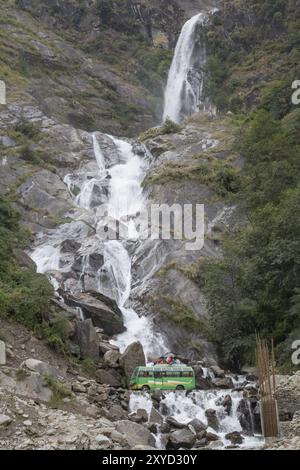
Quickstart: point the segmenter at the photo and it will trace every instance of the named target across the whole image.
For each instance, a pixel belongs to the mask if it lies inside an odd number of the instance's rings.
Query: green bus
[[[192,390],[196,388],[195,381],[195,374],[193,368],[183,365],[158,365],[154,366],[136,367],[130,381],[130,390],[137,390],[148,391],[157,389],[164,390]]]

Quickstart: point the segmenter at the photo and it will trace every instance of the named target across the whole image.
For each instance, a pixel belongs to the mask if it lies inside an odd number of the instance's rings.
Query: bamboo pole
[[[260,393],[261,415],[263,433],[265,438],[270,438],[277,437],[279,432],[278,423],[278,417],[276,397],[275,364],[274,345],[272,340],[272,345],[271,354],[270,354],[268,345],[266,340],[262,340],[257,333],[256,335],[256,358]]]

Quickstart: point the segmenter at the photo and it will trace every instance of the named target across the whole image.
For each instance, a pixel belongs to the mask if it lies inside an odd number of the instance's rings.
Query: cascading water
[[[171,67],[169,72],[167,85],[165,92],[165,101],[163,117],[163,122],[168,118],[175,122],[179,123],[183,118],[196,112],[199,108],[203,96],[204,80],[204,67],[207,59],[205,38],[203,32],[203,26],[207,18],[207,14],[202,12],[187,21],[183,27],[177,43]],[[199,38],[196,36],[199,31]]]
[[[110,136],[101,135],[101,140],[112,149],[112,158],[107,162],[96,133],[92,133],[91,137],[95,161],[87,163],[77,172],[65,176],[64,181],[74,201],[73,221],[41,235],[36,239],[36,247],[30,255],[37,265],[38,272],[48,274],[55,288],[62,287],[67,291],[85,291],[88,283],[95,290],[116,300],[122,312],[126,331],[110,341],[123,352],[128,345],[137,340],[141,342],[146,356],[160,355],[167,350],[165,340],[154,328],[152,320],[145,316],[139,316],[129,304],[132,285],[132,260],[136,244],[142,243],[135,228],[134,218],[146,203],[142,187],[142,182],[147,172],[149,164],[149,152],[144,148],[144,157],[134,151],[133,145],[127,141]],[[177,122],[198,110],[203,100],[204,65],[206,61],[205,39],[201,37],[207,14],[201,12],[188,21],[184,26],[177,44],[165,94],[164,120],[168,117]],[[243,393],[232,391],[209,390],[207,391],[196,391],[189,394],[182,392],[166,392],[160,406],[160,413],[164,416],[168,415],[185,424],[197,417],[206,424],[205,410],[209,408],[215,409],[221,426],[218,433],[220,440],[226,445],[230,444],[225,438],[225,433],[241,430],[237,409]],[[150,415],[153,404],[149,394],[132,391],[130,399],[130,410],[134,412],[141,408],[147,410]],[[98,235],[104,227],[113,228],[117,223],[126,228],[128,235],[127,240],[104,240]],[[220,399],[229,394],[232,401],[231,414],[225,413]],[[96,255],[103,259],[102,265],[91,276],[91,258]],[[243,447],[258,447],[257,438],[245,437]],[[69,275],[78,261],[78,277],[73,283]],[[156,444],[158,448],[164,448],[163,440],[158,432],[156,436]],[[203,378],[211,378],[212,371],[203,367]],[[67,244],[80,245],[74,256],[74,250],[68,248]],[[78,318],[84,320],[83,311],[78,307]],[[101,204],[105,204],[107,210],[105,216],[100,209]],[[62,285],[60,275],[64,280]]]

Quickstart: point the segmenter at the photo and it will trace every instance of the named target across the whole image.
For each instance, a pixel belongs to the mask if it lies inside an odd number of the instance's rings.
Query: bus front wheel
[[[142,391],[147,392],[151,391],[150,390],[150,387],[146,385],[145,384],[142,388]]]
[[[179,384],[176,388],[176,390],[180,391],[184,390],[184,386],[180,385]]]

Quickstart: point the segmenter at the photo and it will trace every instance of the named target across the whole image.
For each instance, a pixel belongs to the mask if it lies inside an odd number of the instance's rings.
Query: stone
[[[199,419],[196,418],[194,419],[188,423],[189,426],[193,426],[192,427],[195,431],[197,434],[203,431],[206,431],[207,427],[204,423],[199,420]]]
[[[247,399],[243,398],[239,403],[237,410],[238,418],[243,431],[247,434],[249,435],[253,435],[253,422],[251,414],[251,407],[250,403]]]
[[[212,409],[208,409],[205,411],[205,415],[207,418],[208,423],[207,424],[208,426],[216,431],[220,430],[219,429],[219,424],[216,412],[216,410]]]
[[[0,414],[0,426],[7,426],[12,423],[12,418],[9,416],[2,414]]]
[[[181,429],[186,428],[186,424],[181,423],[176,420],[175,418],[171,417],[167,417],[166,420],[167,424],[168,424],[172,427],[177,429]]]
[[[223,406],[227,414],[230,415],[232,408],[232,399],[230,395],[226,395],[225,397],[221,397],[217,402],[218,405]]]
[[[185,428],[186,429],[179,429],[177,430],[172,432],[169,436],[169,438],[167,446],[167,450],[174,449],[179,450],[177,449],[184,448],[191,449],[193,446],[196,440],[196,436],[189,429]]]
[[[137,445],[155,446],[155,440],[150,431],[140,424],[133,422],[129,420],[124,420],[116,422],[116,431],[117,431],[125,436],[129,446],[133,447]]]
[[[152,408],[150,413],[150,417],[149,419],[150,423],[153,423],[161,425],[163,424],[163,418],[157,410],[153,407]]]
[[[83,321],[76,322],[75,337],[74,341],[78,344],[80,350],[80,354],[81,358],[89,358],[95,360],[99,360],[99,339],[91,319],[87,319]]]
[[[111,442],[109,438],[106,436],[102,434],[98,434],[95,438],[95,440],[98,446],[98,448],[106,449],[110,447],[111,446]]]
[[[13,147],[17,146],[16,145],[16,142],[11,137],[7,136],[1,136],[0,139],[1,144],[6,148]]]
[[[89,318],[93,320],[93,325],[103,329],[104,333],[110,336],[122,333],[125,329],[123,323],[123,317],[121,311],[114,300],[110,299],[104,295],[93,291],[85,292],[73,294],[65,294],[65,300],[66,304],[73,307],[80,307],[82,310],[85,318]]]
[[[212,383],[216,388],[227,389],[232,389],[234,386],[232,379],[230,377],[227,377],[223,378],[216,378],[212,379]]]
[[[6,343],[5,345],[4,341],[0,340],[0,366],[6,364]]]
[[[218,440],[219,439],[218,435],[217,435],[214,433],[208,432],[207,431],[206,436],[207,441],[211,442],[212,441]]]
[[[72,390],[76,393],[86,393],[87,391],[86,387],[80,383],[76,382],[72,384]]]
[[[120,358],[120,364],[123,369],[126,379],[128,385],[130,380],[130,379],[135,368],[139,366],[145,366],[146,362],[144,353],[142,345],[140,342],[134,342],[128,346]]]
[[[218,439],[218,440],[213,441],[209,443],[209,449],[219,449],[223,447],[224,447],[224,445],[222,441]]]
[[[225,436],[226,439],[232,441],[230,442],[234,445],[238,444],[242,444],[244,439],[238,431],[234,431],[236,432],[227,433]]]
[[[21,368],[27,369],[31,371],[36,372],[42,375],[48,376],[52,376],[58,378],[60,378],[61,375],[59,371],[54,367],[42,361],[36,359],[30,358],[21,363]]]
[[[216,378],[225,378],[225,374],[224,370],[222,370],[219,366],[215,365],[210,367],[212,368],[211,369],[213,373]]]
[[[147,422],[148,420],[148,412],[144,409],[139,409],[136,411],[136,415],[140,417],[142,422]]]
[[[118,372],[113,369],[108,370],[100,369],[96,371],[96,375],[97,379],[100,383],[110,385],[113,387],[117,388],[122,386],[122,378]]]
[[[170,433],[171,429],[170,425],[168,423],[164,422],[160,425],[159,429],[160,433],[165,434],[166,434]]]
[[[116,350],[109,350],[104,354],[104,358],[103,359],[105,364],[106,364],[111,367],[118,367],[119,365],[119,360],[121,356],[121,354]]]
[[[127,417],[127,412],[118,404],[113,404],[109,409],[109,418],[113,420],[113,421],[117,420],[121,420]]]

